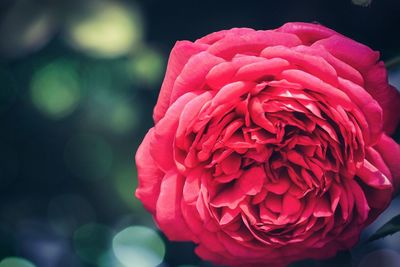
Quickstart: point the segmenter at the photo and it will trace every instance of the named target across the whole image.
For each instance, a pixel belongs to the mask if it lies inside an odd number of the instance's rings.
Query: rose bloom
[[[304,23],[288,23],[275,30],[257,31],[247,28],[237,28],[212,33],[194,42],[178,41],[171,52],[165,77],[154,112],[155,125],[146,135],[136,154],[139,185],[135,194],[153,215],[157,224],[170,240],[192,241],[198,244],[196,252],[200,257],[216,264],[232,266],[284,266],[301,259],[322,259],[334,256],[340,250],[348,249],[355,245],[363,228],[372,222],[388,205],[400,182],[400,146],[388,136],[395,131],[399,118],[400,96],[396,89],[388,84],[386,69],[377,52],[332,30],[320,25]]]

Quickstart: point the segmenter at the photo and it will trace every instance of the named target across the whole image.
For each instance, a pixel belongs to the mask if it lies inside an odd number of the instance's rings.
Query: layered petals
[[[171,53],[165,77],[154,113],[155,126],[146,135],[136,154],[139,185],[135,194],[153,215],[158,226],[170,240],[191,241],[197,243],[196,253],[202,258],[217,264],[231,266],[286,266],[295,261],[306,259],[324,259],[355,245],[363,228],[372,222],[389,204],[400,185],[400,146],[388,135],[394,132],[400,119],[397,109],[400,104],[400,94],[387,81],[387,74],[378,52],[321,25],[306,23],[288,23],[275,30],[259,31],[247,28],[238,28],[216,32],[199,39],[193,43],[188,41],[177,42]]]

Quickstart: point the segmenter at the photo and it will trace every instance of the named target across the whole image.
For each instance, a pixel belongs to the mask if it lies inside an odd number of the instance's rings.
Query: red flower
[[[303,23],[288,23],[275,30],[259,31],[246,28],[238,28],[213,33],[194,42],[184,41],[177,42],[171,53],[165,78],[154,113],[155,126],[148,132],[136,154],[140,185],[135,194],[153,215],[159,227],[171,240],[192,241],[198,244],[196,251],[199,256],[217,264],[251,266],[284,266],[294,261],[307,258],[320,259],[334,256],[337,251],[350,248],[357,242],[361,230],[375,219],[387,206],[400,181],[400,146],[389,137],[396,127],[399,120],[400,97],[398,92],[388,84],[386,70],[378,52],[320,25]]]

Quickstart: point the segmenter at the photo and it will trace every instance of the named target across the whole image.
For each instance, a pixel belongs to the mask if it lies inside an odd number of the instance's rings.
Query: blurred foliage
[[[369,5],[371,1],[326,1],[313,0],[306,3],[300,1],[256,2],[249,4],[242,1],[179,1],[139,0],[135,1],[89,0],[2,0],[0,4],[0,248],[0,267],[113,267],[178,266],[182,267],[211,266],[194,255],[194,244],[170,242],[158,231],[150,216],[134,196],[134,191],[137,185],[134,154],[145,133],[152,125],[151,113],[156,100],[167,62],[167,56],[175,41],[183,39],[194,40],[203,35],[224,28],[245,26],[261,29],[275,28],[287,21],[318,21],[380,50],[385,59],[400,55],[400,42],[393,33],[398,28],[399,16],[390,12],[383,17],[384,10],[395,10],[400,4],[386,0],[376,1],[366,9],[354,5]],[[400,247],[398,233],[351,251],[351,255],[344,253],[329,261],[307,261],[297,266],[331,266],[361,262],[377,249]],[[370,234],[399,212],[400,204],[396,202],[366,234]],[[400,86],[400,71],[394,68],[389,75],[393,84]],[[395,251],[379,253],[396,259]]]

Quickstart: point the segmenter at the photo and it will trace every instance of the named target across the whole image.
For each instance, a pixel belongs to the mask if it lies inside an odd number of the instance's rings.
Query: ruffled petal
[[[159,226],[167,236],[170,240],[181,241],[187,241],[193,239],[193,235],[182,216],[181,207],[183,184],[184,177],[180,175],[173,171],[166,174],[162,180],[160,189],[160,193],[157,201],[156,210],[156,214],[155,218]]]
[[[393,134],[399,124],[400,118],[399,105],[400,107],[400,93],[392,86],[388,84],[387,72],[383,61],[379,62],[371,68],[364,74],[366,83],[366,89],[380,105],[382,107],[383,115],[383,127],[384,131],[388,134]]]
[[[207,45],[197,44],[187,41],[177,41],[170,54],[169,58],[166,72],[165,76],[156,105],[154,108],[153,118],[156,123],[163,117],[168,108],[170,104],[170,99],[172,90],[176,79],[179,75],[185,65],[192,56],[201,52],[207,49]]]
[[[300,40],[297,36],[293,34],[283,33],[271,31],[256,31],[245,34],[238,34],[234,33],[228,34],[222,39],[221,39],[210,46],[207,51],[215,55],[226,59],[230,59],[236,54],[240,54],[242,53],[256,55],[260,53],[262,49],[268,46],[281,45],[291,47],[302,44]]]
[[[315,42],[315,41],[329,37],[338,33],[322,25],[314,23],[293,22],[289,22],[277,29],[277,31],[295,34],[300,38],[303,44],[310,44]]]
[[[151,139],[154,138],[154,129],[153,127],[146,135],[144,139],[138,149],[135,157],[138,174],[138,187],[135,193],[136,197],[140,199],[145,207],[147,209],[154,214],[156,207],[157,197],[159,194],[161,181],[164,174],[157,166],[154,161],[150,153]]]
[[[173,144],[175,136],[175,132],[178,126],[180,116],[186,104],[198,95],[193,93],[192,93],[188,93],[178,99],[168,110],[164,117],[156,124],[154,132],[154,138],[151,139],[150,149],[150,153],[158,166],[162,170],[166,173],[175,166],[173,150]]]
[[[391,138],[384,133],[378,143],[374,147],[380,154],[385,163],[389,169],[392,175],[392,182],[394,186],[394,193],[399,189],[400,181],[400,166],[399,162],[400,156],[400,145],[398,144]]]

